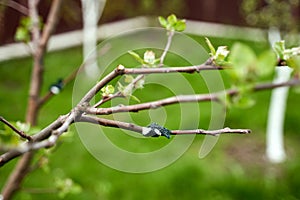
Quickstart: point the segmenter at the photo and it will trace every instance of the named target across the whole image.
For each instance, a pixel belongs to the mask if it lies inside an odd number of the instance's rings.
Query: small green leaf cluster
[[[7,126],[3,124],[1,124],[0,127],[0,145],[2,143],[8,146],[17,146],[21,142],[23,141],[21,137],[10,128]],[[23,123],[19,121],[15,122],[11,122],[11,124],[15,126],[18,130],[22,131],[27,134],[35,130],[31,128],[30,124],[26,123]]]
[[[30,17],[22,17],[20,21],[20,23],[18,27],[17,28],[15,35],[15,40],[19,42],[23,42],[28,43],[30,40],[30,31],[32,27],[32,21]],[[42,21],[40,17],[39,19],[39,28],[43,27],[42,26]]]
[[[219,102],[227,108],[227,109],[230,108],[234,107],[239,108],[248,108],[254,105],[255,104],[255,100],[252,98],[251,93],[252,89],[252,85],[241,85],[241,86],[234,88],[238,90],[238,93],[234,95],[231,95],[225,92],[225,91],[220,93],[218,97]]]
[[[30,40],[30,29],[32,25],[31,18],[29,17],[22,17],[20,21],[20,24],[17,29],[15,35],[15,40],[20,42],[24,42],[28,43]]]
[[[274,71],[276,64],[276,57],[275,53],[271,50],[267,50],[260,54],[261,55],[256,55],[255,51],[248,46],[242,43],[235,43],[229,51],[226,46],[221,46],[216,49],[209,40],[210,39],[206,38],[206,42],[210,50],[211,61],[215,65],[220,66],[224,66],[228,67],[227,72],[231,78],[233,83],[232,87],[239,91],[236,95],[228,95],[224,94],[220,95],[219,100],[223,103],[228,107],[234,106],[244,108],[252,106],[255,102],[250,95],[254,85],[259,79],[271,75]]]
[[[140,55],[133,51],[128,51],[129,54],[137,61],[141,64],[144,66],[142,67],[157,67],[158,62],[159,64],[160,59],[156,59],[155,54],[154,52],[150,50],[150,52],[148,49],[147,52],[146,50],[142,59],[140,56]]]
[[[235,43],[231,49],[231,52],[228,59],[231,65],[231,69],[227,70],[233,81],[233,86],[239,91],[237,95],[232,96],[230,103],[237,107],[242,108],[252,107],[255,103],[254,99],[251,98],[251,92],[253,88],[255,83],[261,78],[270,76],[274,71],[276,64],[276,57],[275,53],[271,50],[267,50],[258,55],[257,56],[253,49],[246,45],[241,43]]]
[[[283,41],[276,42],[273,47],[276,54],[279,60],[279,61],[278,65],[282,65],[280,66],[286,65],[294,69],[295,71],[293,72],[299,75],[300,67],[300,47],[296,47],[288,49],[286,49],[285,42],[285,41],[281,40]]]
[[[231,52],[228,59],[232,68],[228,71],[232,78],[235,84],[243,84],[254,83],[257,79],[261,77],[265,77],[271,75],[274,71],[276,63],[276,56],[272,50],[267,50],[257,56],[253,49],[246,45],[241,43],[235,43],[231,49]]]
[[[219,66],[224,66],[228,65],[228,63],[227,58],[230,52],[227,47],[228,46],[219,46],[216,51],[215,48],[212,44],[208,38],[205,38],[207,44],[210,50],[210,54],[213,64]]]
[[[66,195],[71,194],[79,194],[82,190],[81,186],[75,183],[72,179],[68,178],[56,178],[54,182],[55,188],[57,189],[58,193],[58,197],[61,198],[65,198]]]
[[[176,15],[172,14],[165,18],[161,16],[158,17],[159,22],[163,28],[164,27],[167,31],[176,31],[181,32],[185,30],[186,26],[186,21],[183,19],[177,19]]]
[[[107,98],[111,96],[115,91],[115,90],[114,86],[110,85],[107,85],[101,89],[101,94],[103,98]]]
[[[133,99],[138,102],[140,102],[140,101],[137,97],[132,94],[134,90],[135,89],[139,89],[143,88],[144,84],[144,77],[136,81],[134,77],[130,75],[125,75],[124,82],[125,82],[124,86],[122,83],[118,82],[118,91],[121,92],[124,97],[129,98],[129,97]]]
[[[144,86],[145,81],[144,78],[142,78],[139,80],[135,82],[133,81],[135,81],[133,76],[131,75],[125,75],[125,80],[124,78],[125,83],[129,84],[134,82],[134,88],[137,89],[142,89]]]

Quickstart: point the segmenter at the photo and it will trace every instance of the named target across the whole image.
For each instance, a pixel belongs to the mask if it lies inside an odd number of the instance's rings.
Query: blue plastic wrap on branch
[[[156,123],[151,123],[149,126],[145,127],[143,127],[142,135],[143,134],[145,136],[150,137],[148,136],[155,137],[164,136],[168,138],[169,140],[170,138],[171,131],[164,127],[163,127]]]

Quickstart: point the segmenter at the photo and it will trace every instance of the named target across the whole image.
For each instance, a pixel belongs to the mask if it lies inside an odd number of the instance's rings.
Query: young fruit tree
[[[131,131],[142,137],[164,137],[171,140],[177,137],[184,137],[184,135],[197,134],[215,136],[222,134],[248,134],[252,131],[240,127],[215,129],[206,130],[199,127],[195,129],[171,129],[155,121],[146,126],[120,120],[115,120],[111,115],[118,113],[128,113],[161,108],[170,105],[189,103],[214,102],[221,105],[224,109],[234,106],[250,106],[253,102],[249,95],[250,93],[282,87],[299,85],[300,52],[298,48],[287,49],[282,41],[277,42],[274,48],[276,52],[269,50],[257,56],[251,48],[246,45],[239,43],[235,44],[230,50],[225,46],[214,47],[207,37],[206,41],[209,51],[209,57],[205,62],[189,66],[167,66],[165,62],[173,41],[176,40],[176,33],[184,31],[186,26],[185,20],[177,19],[176,15],[171,15],[166,18],[159,16],[159,21],[166,33],[166,44],[157,58],[153,49],[146,50],[143,54],[134,50],[128,52],[139,64],[140,68],[130,68],[120,63],[111,71],[102,77],[83,95],[69,112],[62,115],[41,130],[28,134],[29,128],[27,124],[14,124],[1,117],[0,121],[18,137],[19,141],[15,146],[4,145],[8,147],[0,156],[0,166],[3,166],[15,159],[21,157],[2,190],[1,199],[11,199],[12,195],[19,189],[22,181],[31,168],[35,151],[55,146],[72,125],[82,123]],[[65,79],[57,81],[45,96],[41,96],[40,91],[43,78],[43,57],[45,53],[47,43],[57,20],[61,0],[54,0],[45,25],[41,28],[37,11],[38,0],[31,0],[29,4],[30,24],[29,28],[32,38],[34,62],[29,97],[28,111],[26,122],[31,125],[36,125],[38,111],[45,102],[49,101],[52,96],[57,93],[68,83],[84,70],[85,63],[78,69]],[[164,74],[166,79],[172,74],[193,73],[202,73],[206,71],[221,71],[227,72],[231,81],[229,86],[224,90],[205,93],[176,95],[145,102],[141,102],[133,93],[138,89],[142,90],[147,82],[146,76]],[[272,74],[276,66],[283,63],[295,69],[292,78],[286,82],[276,83],[269,82],[265,83],[259,83],[260,78]],[[134,100],[134,102],[127,105],[121,104],[107,107],[108,103],[120,98]],[[75,187],[68,192],[81,191]],[[66,192],[65,187],[62,194]]]

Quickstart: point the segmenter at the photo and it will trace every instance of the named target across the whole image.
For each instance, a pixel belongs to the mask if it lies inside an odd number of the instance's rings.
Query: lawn
[[[57,195],[52,188],[57,177],[64,178],[69,177],[82,188],[82,192],[78,194],[68,194],[64,199],[210,199],[214,200],[219,199],[300,199],[299,188],[300,184],[299,129],[300,131],[299,95],[293,92],[289,94],[285,126],[285,145],[288,156],[287,161],[279,165],[269,164],[265,158],[265,133],[270,91],[265,91],[253,95],[257,103],[253,107],[246,109],[233,108],[227,111],[225,125],[234,128],[250,128],[254,132],[249,135],[222,135],[213,149],[205,158],[199,159],[199,150],[205,136],[196,136],[187,151],[178,159],[170,165],[154,172],[136,174],[123,172],[111,168],[98,161],[87,151],[74,127],[71,128],[73,134],[58,145],[49,156],[49,169],[38,169],[34,171],[26,178],[21,191],[17,194],[16,199],[56,199]],[[24,120],[28,92],[31,64],[31,58],[26,58],[0,63],[0,103],[1,115],[11,121]],[[147,125],[156,118],[158,122],[165,122],[165,126],[171,129],[179,127],[180,119],[185,122],[183,126],[196,125],[202,128],[208,128],[212,104],[207,103],[182,106],[187,109],[198,108],[202,115],[195,118],[194,110],[187,110],[184,119],[179,118],[184,112],[175,105],[149,112],[136,113],[119,117],[123,119],[130,119],[141,125]],[[59,78],[66,76],[81,64],[81,50],[80,47],[47,54],[45,62],[45,77],[43,93]],[[132,137],[133,134],[124,134],[117,129],[105,128],[106,136],[117,146],[133,152],[146,152],[158,149],[172,142],[174,137],[170,140],[163,138],[146,138]],[[52,98],[40,111],[39,127],[44,127],[60,115],[68,112],[72,106],[72,97],[73,87],[71,83],[59,95]],[[134,94],[143,102],[173,95],[174,91],[157,84],[149,84],[142,90],[138,90]],[[203,86],[204,80],[197,74],[188,74],[183,76],[191,86],[191,90],[202,93],[209,89]],[[15,162],[15,160],[0,169],[0,187],[2,187]],[[112,68],[119,63],[133,65],[135,61],[125,54],[110,64]],[[169,65],[187,65],[187,60],[175,58],[173,54],[166,58]],[[216,45],[232,45],[235,41],[212,38],[212,42]],[[258,53],[267,48],[267,44],[254,44],[250,42],[243,41],[253,47]],[[178,80],[163,77],[154,81],[160,80],[167,82],[172,85],[178,85]],[[199,43],[204,44],[204,37],[193,37]],[[222,71],[221,75],[227,85],[228,77]],[[101,147],[101,141],[93,141]],[[130,103],[136,103],[131,98]]]

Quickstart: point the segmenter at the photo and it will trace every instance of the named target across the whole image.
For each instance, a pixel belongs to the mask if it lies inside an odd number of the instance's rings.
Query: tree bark
[[[45,25],[43,30],[42,37],[40,34],[40,24],[38,12],[38,6],[39,0],[28,0],[29,14],[32,21],[32,28],[31,28],[33,48],[33,66],[30,85],[28,102],[26,116],[26,122],[31,124],[33,126],[37,124],[38,114],[41,105],[40,100],[41,87],[43,82],[43,64],[44,56],[49,39],[52,34],[57,22],[62,0],[53,0],[52,2],[50,11]],[[12,198],[13,194],[19,189],[22,182],[25,177],[29,171],[32,159],[34,156],[34,152],[28,152],[21,157],[19,161],[16,165],[8,180],[3,188],[2,193],[3,200],[7,200]]]

